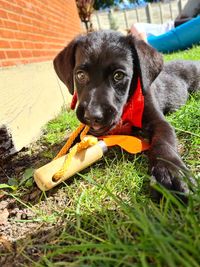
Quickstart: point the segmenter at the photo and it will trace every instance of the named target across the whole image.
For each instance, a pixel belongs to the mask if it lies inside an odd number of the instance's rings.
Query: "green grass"
[[[35,206],[29,205],[36,211],[35,220],[39,220],[52,226],[51,230],[34,235],[22,242],[17,241],[17,257],[26,262],[20,266],[47,266],[51,267],[58,266],[93,266],[112,267],[129,266],[192,267],[198,267],[200,263],[200,189],[189,197],[189,202],[187,206],[183,205],[168,192],[161,189],[166,198],[158,204],[151,200],[149,190],[148,160],[145,154],[135,155],[130,155],[117,148],[108,152],[105,157],[82,173],[76,175],[70,183],[64,183],[53,198],[45,195],[41,196],[41,201]],[[200,116],[199,112],[200,94],[192,95],[186,106],[175,113],[171,114],[167,118],[175,128],[181,147],[181,153],[184,160],[191,169],[195,177],[199,177],[199,153],[198,149],[200,138]],[[77,126],[77,121],[72,113],[63,112],[58,118],[47,125],[42,141],[51,144],[59,143],[66,131],[66,123],[69,130]],[[200,60],[200,45],[190,50],[165,56],[165,61],[178,58]],[[60,205],[59,196],[65,203]],[[49,206],[45,214],[44,205]]]
[[[51,145],[58,143],[62,141],[67,132],[70,133],[70,131],[74,130],[78,125],[78,122],[75,116],[74,112],[70,111],[66,112],[68,111],[63,110],[63,112],[55,119],[49,122],[44,129],[44,134],[42,138],[42,141]],[[66,123],[67,121],[67,125]]]
[[[190,97],[190,99],[186,105],[176,112],[168,116],[168,120],[174,127],[176,131],[179,142],[182,147],[184,151],[182,156],[184,160],[190,167],[190,169],[196,172],[200,171],[199,157],[200,137],[200,113],[199,109],[200,97],[200,92],[199,92],[194,95]]]
[[[165,60],[172,60],[176,59],[191,60],[199,60],[200,58],[200,46],[194,46],[190,49],[179,52],[175,52],[170,54],[168,54],[164,56]]]

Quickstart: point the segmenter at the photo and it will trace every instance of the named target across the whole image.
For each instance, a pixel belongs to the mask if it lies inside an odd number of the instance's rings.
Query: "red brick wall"
[[[0,0],[0,67],[42,61],[50,60],[76,35],[81,32],[81,25],[76,7],[75,0]]]

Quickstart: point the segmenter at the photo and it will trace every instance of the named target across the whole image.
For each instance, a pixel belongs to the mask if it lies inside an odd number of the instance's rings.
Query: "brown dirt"
[[[35,183],[30,187],[28,188],[19,188],[16,193],[11,190],[0,190],[0,266],[24,266],[21,261],[20,250],[35,238],[40,239],[40,242],[44,242],[52,238],[59,230],[62,223],[61,218],[59,222],[58,216],[52,217],[52,210],[60,214],[66,205],[70,206],[70,202],[64,189],[59,186],[46,193],[46,198],[37,187]],[[20,181],[26,169],[31,168],[35,169],[45,164],[51,160],[43,156],[44,152],[48,150],[47,146],[36,143],[34,145],[4,160],[0,160],[0,184],[7,183],[10,178],[14,178]],[[40,257],[37,250],[35,251],[27,251],[32,259]],[[57,146],[51,147],[51,153],[55,155],[57,151],[61,148],[61,145]]]

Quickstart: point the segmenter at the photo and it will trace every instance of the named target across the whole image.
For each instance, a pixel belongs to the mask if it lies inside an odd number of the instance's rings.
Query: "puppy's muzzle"
[[[90,126],[91,132],[95,135],[103,134],[109,130],[113,125],[113,119],[115,116],[116,112],[111,106],[105,105],[107,106],[101,105],[96,105],[98,104],[91,106],[90,105],[84,108],[83,111],[82,116],[83,114],[83,122],[88,125]]]
[[[105,119],[106,115],[102,108],[100,106],[94,105],[92,108],[89,106],[85,108],[84,113],[84,119],[85,123],[95,130],[97,130],[97,131],[104,126],[106,120]]]
[[[87,124],[93,126],[97,126],[102,124],[104,120],[104,116],[102,111],[100,109],[96,109],[91,112],[87,109],[84,114],[84,119]]]

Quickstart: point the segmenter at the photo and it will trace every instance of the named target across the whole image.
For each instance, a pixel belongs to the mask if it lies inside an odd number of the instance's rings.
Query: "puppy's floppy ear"
[[[67,87],[70,93],[73,94],[74,92],[73,75],[73,71],[75,64],[75,52],[78,41],[78,39],[73,39],[67,46],[67,47],[62,50],[56,57],[53,62],[55,71],[60,79]]]
[[[156,50],[152,47],[142,40],[129,35],[127,38],[128,38],[129,46],[130,44],[133,52],[134,67],[137,68],[139,76],[141,77],[141,81],[143,90],[144,95],[145,94],[149,88],[152,82],[154,81],[161,71],[163,67],[163,58],[161,54]],[[136,62],[135,59],[135,55],[136,57]]]

